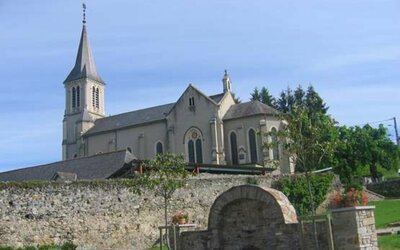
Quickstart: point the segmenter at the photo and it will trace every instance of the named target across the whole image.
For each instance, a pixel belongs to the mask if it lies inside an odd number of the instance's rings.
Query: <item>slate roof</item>
[[[51,181],[58,172],[66,172],[71,174],[74,173],[77,175],[77,179],[85,180],[96,179],[105,179],[111,177],[116,173],[121,171],[121,169],[125,168],[131,164],[136,158],[126,150],[124,150],[101,154],[91,156],[63,161],[31,167],[0,173],[0,181],[15,181],[19,182],[24,181]]]
[[[83,78],[88,78],[104,84],[104,82],[98,74],[96,68],[94,59],[89,42],[86,30],[86,25],[83,25],[78,51],[74,68],[72,70],[65,80],[64,82],[68,82]]]
[[[279,113],[280,112],[273,108],[258,101],[250,101],[248,102],[236,104],[231,106],[223,118],[223,120],[227,120],[234,119],[251,116],[256,115],[274,115]]]
[[[210,98],[217,103],[219,103],[222,99],[225,94],[226,93],[222,93],[218,94],[210,96],[208,97]]]
[[[143,109],[133,111],[125,113],[115,115],[95,120],[94,126],[86,132],[83,136],[89,136],[95,134],[106,132],[129,127],[143,124],[153,122],[164,120],[171,111],[176,103],[171,103]],[[189,86],[195,89],[208,98],[216,104],[220,102],[225,94],[226,93],[222,93],[210,96],[205,95],[190,84]]]
[[[95,120],[95,125],[84,134],[84,136],[112,130],[119,129],[126,127],[133,126],[145,123],[159,121],[165,119],[166,115],[170,112],[175,103],[167,104],[148,108],[129,112],[107,117]]]

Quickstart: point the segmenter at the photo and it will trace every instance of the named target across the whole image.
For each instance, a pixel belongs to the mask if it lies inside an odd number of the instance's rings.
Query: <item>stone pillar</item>
[[[209,121],[210,125],[212,148],[211,150],[211,154],[212,164],[219,164],[219,160],[218,153],[219,153],[218,146],[218,138],[217,125],[216,118],[214,118]]]
[[[144,133],[140,133],[138,137],[138,158],[140,159],[144,159],[146,158],[145,145],[145,135]]]
[[[374,212],[375,206],[361,206],[357,207],[353,207],[336,209],[332,210],[332,227],[335,249],[340,250],[378,250],[378,245],[377,234],[375,228],[375,223]]]
[[[226,165],[225,152],[224,135],[224,131],[223,122],[219,119],[217,123],[217,128],[219,132],[219,152],[218,150],[219,164],[222,165]]]
[[[267,124],[266,120],[263,119],[259,121],[260,130],[262,143],[262,151],[263,161],[263,165],[267,167],[269,162],[269,154],[270,156],[269,148],[264,147],[265,144],[269,143],[269,136],[266,136],[267,131],[268,132],[267,128]]]

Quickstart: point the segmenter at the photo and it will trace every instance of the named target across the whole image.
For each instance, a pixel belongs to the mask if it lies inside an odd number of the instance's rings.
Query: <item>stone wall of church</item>
[[[224,128],[225,136],[224,136],[227,160],[229,164],[232,164],[231,147],[230,136],[231,132],[235,132],[237,136],[237,142],[239,158],[239,163],[241,164],[250,163],[249,137],[248,133],[250,129],[254,129],[256,132],[257,154],[258,165],[264,165],[263,139],[261,134],[257,133],[261,131],[260,121],[267,119],[264,115],[256,115],[258,116],[246,117],[239,119],[228,120],[224,122]],[[267,131],[264,132],[269,132],[272,127],[279,128],[281,122],[278,118],[272,117],[268,117],[267,125]],[[268,150],[271,151],[268,155],[272,155],[272,150]]]
[[[163,200],[147,190],[142,196],[135,195],[124,186],[112,181],[102,181],[100,182],[86,182],[65,184],[51,183],[27,188],[21,187],[11,187],[0,189],[0,245],[9,245],[19,247],[25,245],[59,244],[69,239],[81,247],[103,249],[107,248],[138,249],[144,249],[158,242],[159,236],[158,228],[163,222]],[[179,209],[189,213],[190,223],[196,224],[199,229],[206,229],[210,207],[217,196],[231,187],[247,183],[247,176],[201,175],[190,180],[186,187],[176,192],[171,201],[170,216]],[[277,177],[267,176],[255,177],[259,179],[260,185],[268,188]]]
[[[136,157],[140,159],[150,159],[154,157],[156,153],[155,150],[155,144],[160,141],[163,145],[165,152],[167,149],[167,136],[166,138],[167,131],[165,122],[161,121],[147,124],[143,126],[139,126],[117,130],[111,132],[92,135],[86,138],[87,144],[88,155],[94,155],[100,152],[110,152],[129,148]]]

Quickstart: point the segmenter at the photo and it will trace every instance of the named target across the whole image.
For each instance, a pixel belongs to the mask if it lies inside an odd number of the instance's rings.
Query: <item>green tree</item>
[[[182,155],[175,155],[171,153],[166,153],[162,154],[157,154],[155,158],[150,161],[148,169],[146,169],[145,176],[149,181],[151,188],[155,189],[155,194],[162,197],[164,201],[164,213],[165,225],[168,226],[168,209],[170,200],[174,192],[178,189],[184,186],[189,176],[189,172],[185,168],[186,164]]]
[[[276,100],[270,93],[268,89],[266,87],[262,87],[260,91],[257,87],[256,87],[251,94],[251,100],[254,100],[259,101],[265,104],[275,108],[277,107]]]
[[[334,169],[336,173],[340,175],[342,182],[348,184],[352,184],[357,181],[353,177],[370,174],[375,182],[384,170],[394,170],[398,167],[400,159],[400,155],[398,147],[389,139],[386,128],[381,124],[378,128],[374,128],[369,125],[366,125],[362,127],[357,126],[353,127],[349,127],[343,126],[338,128],[338,143],[334,159]]]
[[[305,98],[306,94],[301,85],[299,85],[294,92],[294,103],[299,106],[301,106],[305,105]]]
[[[281,118],[286,125],[275,135],[271,132],[266,136],[278,136],[279,142],[284,144],[285,149],[293,158],[295,165],[297,171],[301,171],[305,173],[307,187],[311,204],[311,214],[315,216],[315,206],[316,197],[313,196],[312,179],[311,172],[316,169],[325,167],[323,163],[331,159],[335,148],[336,130],[333,119],[321,112],[311,112],[310,109],[303,105],[297,105],[293,104],[289,113],[282,113]],[[313,218],[314,239],[318,250],[318,245],[317,230],[315,221]],[[269,148],[274,147],[272,142],[264,145]]]
[[[293,91],[288,87],[286,90],[281,92],[279,97],[277,101],[277,109],[282,112],[285,113],[289,113],[291,110],[295,102],[295,97],[294,99]]]
[[[165,153],[163,154],[157,154],[155,158],[149,162],[143,175],[136,177],[142,179],[141,183],[146,183],[147,187],[155,191],[155,195],[163,198],[164,214],[164,221],[166,228],[168,225],[168,209],[170,204],[170,200],[174,192],[178,189],[183,187],[187,181],[189,177],[190,173],[185,169],[186,163],[182,155],[175,155],[171,153]],[[169,247],[169,241],[167,239],[167,246]],[[168,230],[166,238],[168,239]],[[145,188],[144,186],[141,188]]]
[[[251,94],[250,92],[251,98],[251,100],[256,101],[254,100],[258,101],[261,101],[261,97],[260,92],[256,86]]]
[[[312,113],[323,112],[321,113],[326,114],[328,109],[325,103],[316,91],[312,85],[311,85],[307,88],[307,92],[305,98],[305,104],[306,106],[309,110]]]
[[[293,106],[291,112],[286,114],[282,114],[281,118],[286,124],[282,130],[278,131],[276,136],[280,137],[279,143],[283,143],[285,149],[293,158],[297,171],[304,172],[310,172],[313,170],[326,167],[325,163],[331,161],[336,145],[335,139],[337,134],[334,121],[330,117],[320,112],[311,114],[314,118],[310,119],[310,111],[304,106]],[[270,143],[265,145],[267,147],[274,147]],[[272,136],[271,131],[267,136]]]

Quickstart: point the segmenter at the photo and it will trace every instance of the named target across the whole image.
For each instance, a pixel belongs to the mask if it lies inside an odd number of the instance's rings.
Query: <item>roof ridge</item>
[[[132,113],[140,111],[148,110],[154,108],[158,108],[164,106],[175,104],[176,103],[167,103],[169,104],[164,104],[150,107],[146,108],[140,109],[135,110],[122,113],[116,114],[117,115],[112,115],[101,118],[98,119],[98,120],[107,118],[111,118]]]

